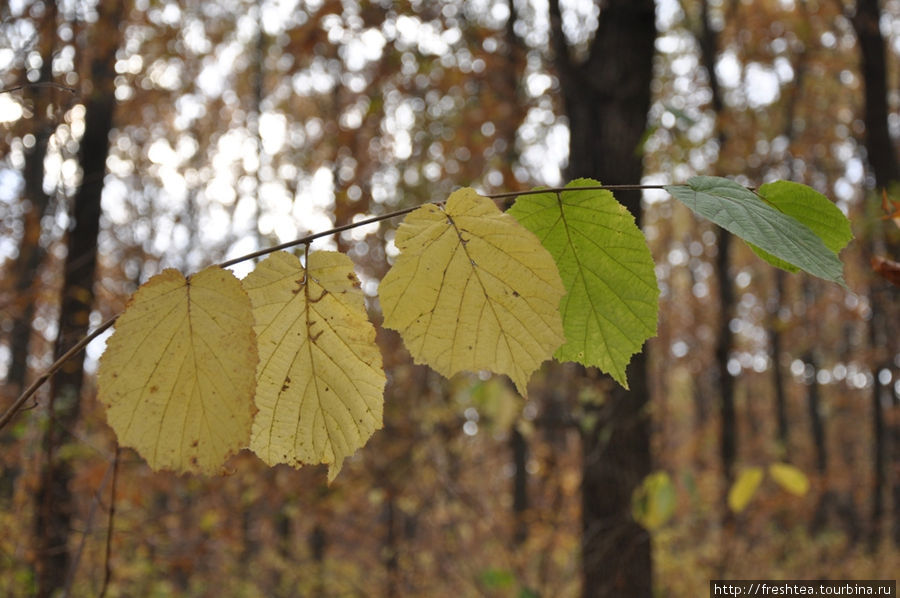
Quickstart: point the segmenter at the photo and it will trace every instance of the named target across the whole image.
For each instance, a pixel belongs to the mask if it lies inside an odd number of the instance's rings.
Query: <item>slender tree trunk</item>
[[[790,441],[787,411],[787,396],[785,382],[781,364],[781,356],[783,352],[782,342],[781,323],[778,313],[782,298],[784,294],[784,280],[785,274],[783,270],[777,269],[775,273],[775,290],[771,299],[772,303],[770,342],[773,373],[773,384],[777,425],[777,438],[780,446],[781,457],[787,460],[790,452]]]
[[[12,313],[14,319],[10,339],[11,360],[6,382],[13,387],[17,395],[25,386],[37,285],[36,274],[45,253],[40,244],[42,221],[50,202],[50,196],[43,190],[44,174],[44,163],[50,138],[54,131],[57,118],[49,114],[51,109],[61,110],[52,100],[60,97],[61,91],[53,88],[43,87],[25,87],[24,94],[30,101],[34,125],[32,130],[35,140],[34,144],[24,149],[24,198],[27,203],[23,220],[24,229],[18,252],[11,273],[16,292],[16,301]],[[56,4],[51,2],[41,20],[38,46],[42,61],[38,83],[52,82],[52,67],[53,55],[56,44],[57,10]]]
[[[731,235],[723,229],[719,229],[718,240],[718,252],[716,260],[716,269],[719,286],[719,316],[717,338],[715,349],[716,366],[721,402],[721,416],[720,453],[725,483],[725,488],[729,488],[734,478],[734,468],[737,452],[737,433],[734,386],[734,378],[728,370],[728,364],[733,344],[733,335],[730,324],[734,310],[734,290],[729,273]]]
[[[114,98],[115,56],[120,37],[119,26],[123,13],[121,0],[102,0],[97,7],[99,15],[90,37],[91,71],[88,75],[84,133],[79,150],[82,179],[70,211],[72,226],[68,235],[58,335],[54,354],[59,357],[87,333],[94,295],[93,289],[101,208],[100,203],[115,102]],[[83,352],[68,361],[52,379],[48,409],[50,417],[43,441],[44,462],[41,468],[38,487],[35,495],[36,505],[35,531],[38,597],[50,597],[64,585],[70,561],[68,542],[74,506],[68,486],[72,473],[70,461],[58,454],[66,433],[78,420],[83,376]]]
[[[513,484],[513,506],[514,522],[513,543],[517,545],[522,544],[527,539],[529,530],[526,518],[529,506],[527,482],[528,478],[527,468],[528,446],[527,439],[514,425],[510,434],[510,446],[513,458],[514,469]]]
[[[885,43],[880,30],[880,12],[878,0],[856,0],[856,13],[851,20],[857,35],[861,58],[861,69],[865,87],[864,103],[865,139],[868,161],[875,175],[877,186],[884,187],[900,181],[900,167],[888,127],[888,116],[886,62]]]
[[[570,134],[568,177],[594,177],[607,184],[640,182],[643,170],[639,145],[646,127],[656,32],[653,0],[610,0],[602,2],[598,25],[587,59],[579,64],[572,59],[563,33],[559,0],[551,0],[549,7],[553,48]],[[598,409],[596,420],[583,431],[582,537],[583,597],[588,598],[623,596],[642,598],[652,596],[651,543],[649,533],[635,522],[631,515],[631,497],[634,489],[650,471],[650,420],[647,408],[649,397],[646,355],[642,352],[634,357],[627,371],[630,391],[617,386]],[[623,192],[616,195],[641,224],[641,193]],[[572,386],[592,383],[583,373]]]
[[[43,191],[44,163],[49,141],[54,131],[58,114],[62,108],[52,100],[60,98],[61,91],[45,87],[26,87],[23,94],[30,105],[32,113],[34,144],[24,149],[24,199],[23,232],[17,256],[9,273],[11,285],[14,289],[14,302],[8,314],[12,319],[10,342],[11,359],[5,382],[11,387],[13,396],[18,395],[26,385],[32,332],[32,325],[38,288],[37,272],[45,254],[40,242],[43,218],[50,203],[50,196]],[[52,61],[56,43],[57,11],[55,3],[51,3],[41,20],[37,47],[42,59],[39,82],[43,83],[52,81]],[[11,464],[0,472],[0,501],[11,499],[20,469],[20,464]],[[9,436],[0,437],[0,451],[12,440]]]
[[[731,233],[721,228],[717,230],[717,254],[715,264],[718,293],[719,317],[714,352],[716,364],[716,379],[719,391],[721,420],[720,433],[720,456],[722,463],[724,478],[723,502],[732,481],[737,451],[737,433],[733,376],[728,372],[728,363],[733,345],[733,334],[729,325],[734,313],[735,296],[730,273],[730,259]],[[719,160],[724,156],[728,135],[722,123],[725,106],[721,91],[721,85],[715,67],[719,52],[718,34],[711,26],[708,0],[701,0],[700,17],[701,29],[697,36],[702,62],[709,81],[712,108],[716,118],[716,135],[719,147]],[[729,515],[730,511],[726,508],[724,512]]]
[[[827,474],[828,456],[824,422],[822,416],[820,389],[816,376],[818,369],[818,362],[812,351],[807,351],[804,356],[803,361],[813,369],[812,379],[807,382],[807,405],[810,422],[810,428],[815,454],[816,472],[822,479]]]

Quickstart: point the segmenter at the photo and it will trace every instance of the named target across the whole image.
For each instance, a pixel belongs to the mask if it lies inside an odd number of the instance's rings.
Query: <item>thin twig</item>
[[[113,468],[110,495],[110,504],[108,514],[105,554],[104,572],[104,581],[100,592],[98,598],[104,598],[106,594],[109,584],[112,578],[112,568],[111,563],[112,541],[114,526],[114,520],[116,508],[116,491],[118,472],[119,458],[121,449],[117,446],[112,467]]]
[[[97,489],[85,522],[85,528],[69,569],[67,573],[65,585],[60,598],[68,598],[71,592],[71,588],[83,554],[97,508],[102,502],[102,494],[107,484],[115,474],[116,461],[113,461],[108,467]],[[115,457],[118,458],[118,450]]]
[[[347,224],[325,231],[313,234],[277,245],[259,250],[246,255],[217,264],[218,267],[225,268],[244,261],[300,245],[309,244],[316,239],[335,234],[358,227],[378,222],[407,214],[417,209],[423,205],[443,203],[444,202],[427,202],[427,203],[377,216],[356,222]]]
[[[15,415],[36,392],[54,373],[60,369],[63,364],[86,347],[89,343],[114,324],[119,315],[116,315],[103,323],[89,335],[85,337],[54,362],[51,366],[32,383],[0,417],[0,431],[4,428]]]
[[[11,87],[0,89],[0,94],[9,93],[27,88],[43,88],[48,87],[66,91],[74,95],[77,93],[77,89],[55,82],[35,82],[33,83],[28,83],[17,85]]]
[[[529,195],[549,193],[557,193],[573,191],[602,190],[620,191],[635,190],[662,190],[670,185],[654,184],[649,184],[645,185],[637,184],[621,184],[617,185],[598,185],[575,187],[549,187],[522,191],[498,193],[485,195],[487,197],[493,199],[500,199],[525,195]]]
[[[300,245],[308,245],[314,240],[366,225],[405,215],[425,205],[441,205],[443,201],[426,203],[351,223],[263,249],[217,264],[222,269],[261,256]],[[28,400],[69,359],[82,350],[94,339],[114,324],[120,314],[107,320],[58,359],[24,391],[0,418],[0,431],[4,428],[9,422],[23,407]],[[531,190],[490,194],[484,195],[492,200],[524,195],[547,193],[560,193],[572,191],[601,190],[636,190],[665,189],[666,185],[603,185],[576,187],[552,187]],[[11,88],[3,91],[11,91],[19,88]]]

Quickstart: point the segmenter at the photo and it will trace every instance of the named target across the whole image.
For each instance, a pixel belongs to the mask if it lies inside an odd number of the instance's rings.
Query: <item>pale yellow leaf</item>
[[[136,449],[154,470],[167,469],[183,472],[217,473],[228,456],[247,446],[250,436],[257,357],[250,302],[239,282],[229,271],[213,266],[186,279],[177,270],[167,269],[140,287],[117,322],[99,366],[99,398],[106,405],[108,422],[117,434],[119,444]]]
[[[486,370],[508,375],[524,396],[529,377],[565,340],[558,306],[565,292],[555,261],[536,236],[495,206],[492,201],[467,188],[452,193],[443,209],[433,205],[424,206],[409,214],[397,230],[395,244],[401,252],[380,285],[379,294],[386,327],[398,330],[416,363],[425,363],[448,378],[458,372]]]
[[[323,463],[329,465],[329,482],[337,475],[344,459],[360,448],[382,424],[383,391],[385,382],[380,351],[375,343],[375,331],[367,316],[363,297],[350,258],[340,253],[323,251],[309,254],[309,269],[305,270],[298,258],[286,252],[273,253],[242,281],[253,305],[260,354],[256,403],[259,410],[254,421],[250,447],[266,464],[286,463],[294,466]]]
[[[728,494],[728,504],[732,511],[736,513],[744,510],[756,492],[764,476],[764,472],[762,468],[758,467],[750,467],[743,470],[731,487]]]
[[[791,465],[784,463],[774,463],[769,466],[769,473],[773,480],[786,490],[794,495],[801,496],[805,495],[809,489],[809,481],[806,475],[799,469]]]

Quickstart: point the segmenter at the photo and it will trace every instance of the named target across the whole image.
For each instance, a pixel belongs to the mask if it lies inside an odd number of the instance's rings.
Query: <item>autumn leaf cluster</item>
[[[327,464],[332,481],[346,458],[359,449],[381,425],[386,374],[352,260],[344,254],[328,251],[308,252],[305,261],[286,251],[271,253],[241,282],[229,271],[215,265],[187,278],[171,268],[152,278],[137,291],[118,320],[99,369],[99,395],[120,443],[138,451],[154,469],[209,473],[219,472],[230,455],[247,447],[268,464]],[[490,199],[469,188],[456,191],[441,205],[429,203],[411,212],[399,226],[394,241],[400,253],[380,284],[378,296],[386,328],[397,329],[414,360],[450,377],[462,371],[487,371],[508,376],[523,396],[532,374],[550,357],[600,368],[624,386],[626,365],[656,331],[659,292],[647,241],[629,212],[595,180],[578,179],[565,188],[522,194],[506,214]],[[851,239],[847,220],[825,197],[802,185],[778,181],[753,192],[726,179],[698,176],[686,185],[667,187],[669,192],[701,215],[747,240],[763,259],[789,270],[802,270],[842,284],[839,250]]]

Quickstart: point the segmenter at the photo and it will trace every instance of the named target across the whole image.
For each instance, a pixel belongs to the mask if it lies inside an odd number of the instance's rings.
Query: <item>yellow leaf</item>
[[[742,511],[750,502],[763,478],[764,473],[761,467],[751,467],[743,470],[731,487],[728,496],[728,504],[732,511],[736,513]]]
[[[634,519],[646,529],[651,531],[661,528],[671,517],[675,511],[676,503],[675,488],[667,472],[659,471],[648,475],[634,491],[632,495],[632,514]]]
[[[523,396],[531,374],[565,341],[559,309],[560,301],[565,292],[556,264],[539,240],[512,217],[499,211],[492,201],[467,188],[452,193],[443,209],[430,204],[410,213],[398,229],[394,241],[401,252],[392,268],[383,279],[379,291],[385,326],[399,331],[415,362],[427,364],[448,378],[461,371],[489,370],[509,376]]]
[[[340,253],[323,251],[309,254],[309,267],[306,271],[298,258],[286,252],[275,253],[261,263],[242,281],[253,305],[260,354],[256,403],[259,410],[254,421],[250,447],[266,464],[286,463],[296,466],[322,463],[329,464],[329,482],[337,476],[344,459],[360,448],[382,424],[383,391],[385,382],[380,351],[375,343],[375,331],[367,316],[363,297],[350,258]]]
[[[809,481],[806,475],[799,469],[791,465],[783,463],[774,463],[769,466],[769,473],[775,482],[783,488],[794,495],[801,496],[805,495],[809,489]]]
[[[248,445],[254,408],[252,401],[257,358],[250,302],[239,282],[230,272],[214,266],[185,279],[177,270],[167,269],[140,287],[117,322],[99,366],[99,398],[107,407],[107,418],[121,445],[135,448],[154,470],[169,469],[179,472],[218,473],[228,456]]]

